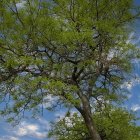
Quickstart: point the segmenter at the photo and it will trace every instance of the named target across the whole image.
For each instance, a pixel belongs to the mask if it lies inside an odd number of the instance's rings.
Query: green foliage
[[[77,115],[77,113],[75,113],[69,116],[67,116],[55,124],[56,123],[52,123],[52,131],[51,129],[48,135],[49,138],[53,137],[57,140],[59,139],[60,140],[70,139],[71,140],[81,140],[86,138],[89,137],[87,130],[82,119],[82,118]]]
[[[98,101],[102,97],[103,102],[110,102],[110,104],[114,103],[121,102],[124,96],[124,92],[120,89],[120,85],[129,78],[127,74],[130,74],[132,69],[131,60],[139,55],[134,53],[138,50],[131,42],[127,43],[132,29],[130,25],[139,16],[139,12],[133,4],[133,0],[80,0],[60,0],[46,1],[30,0],[26,1],[22,7],[18,7],[19,0],[5,0],[0,2],[0,101],[6,103],[5,106],[1,112],[2,115],[9,115],[9,123],[14,119],[11,118],[20,118],[24,117],[26,110],[32,111],[33,115],[39,112],[44,106],[44,99],[48,96],[58,97],[56,104],[49,108],[50,110],[57,106],[57,104],[61,104],[81,110],[90,112],[91,109],[86,110],[85,108],[91,106],[94,110],[94,100]],[[107,126],[109,120],[106,119],[105,125]],[[107,134],[109,135],[109,130],[107,130]]]
[[[96,123],[96,126],[98,131],[100,135],[103,140],[138,140],[140,135],[140,127],[135,124],[136,119],[135,116],[124,109],[108,105],[108,106],[101,111],[99,112],[94,112],[93,118]],[[76,113],[73,114],[73,113],[68,116],[66,116],[62,119],[57,122],[52,124],[52,127],[48,135],[49,138],[52,137],[56,139],[57,140],[68,140],[66,139],[73,140],[89,140],[91,139],[84,122],[81,116]]]

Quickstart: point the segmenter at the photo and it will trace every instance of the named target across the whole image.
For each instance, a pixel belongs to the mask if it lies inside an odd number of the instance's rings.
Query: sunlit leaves
[[[120,140],[118,139],[125,140],[138,140],[139,138],[139,131],[140,129],[137,125],[136,127],[134,122],[136,118],[135,118],[133,114],[130,113],[123,109],[109,106],[105,106],[107,107],[101,110],[103,111],[97,112],[95,110],[93,117],[96,123],[96,126],[99,132],[102,139],[109,140]],[[85,126],[82,118],[76,113],[72,114],[71,112],[69,116],[66,115],[64,118],[52,125],[52,128],[49,133],[49,137],[54,137],[58,140],[60,139],[67,140],[65,139],[76,140],[81,140],[90,139],[90,137]]]

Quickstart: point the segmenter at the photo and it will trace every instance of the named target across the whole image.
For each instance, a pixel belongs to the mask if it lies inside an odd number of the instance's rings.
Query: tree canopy
[[[5,106],[1,112],[4,115],[9,114],[9,121],[22,118],[25,114],[26,110],[31,111],[35,114],[43,108],[44,99],[48,96],[58,97],[58,101],[56,103],[75,108],[81,113],[92,140],[102,140],[96,128],[96,121],[92,112],[94,108],[94,101],[104,102],[113,102],[120,101],[124,94],[120,86],[128,77],[128,75],[131,71],[131,59],[134,58],[137,50],[133,44],[127,42],[131,29],[130,25],[139,15],[139,9],[133,5],[133,0],[85,0],[53,0],[49,1],[27,0],[20,6],[17,4],[19,0],[6,0],[0,2],[0,98],[2,102],[6,102]],[[103,99],[100,101],[99,98]]]

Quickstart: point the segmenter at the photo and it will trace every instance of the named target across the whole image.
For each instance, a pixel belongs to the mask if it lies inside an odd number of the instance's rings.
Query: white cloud
[[[136,111],[140,110],[140,105],[138,104],[136,104],[132,106],[131,109],[132,111]]]
[[[121,84],[121,88],[125,88],[129,90],[131,90],[134,84],[132,81],[128,81],[130,82],[124,82],[122,86]]]
[[[46,95],[48,96],[44,97],[43,102],[43,107],[46,108],[52,107],[52,105],[54,105],[57,101],[59,98],[55,96],[50,95]]]
[[[17,135],[20,136],[24,136],[29,134],[30,133],[31,134],[36,132],[37,130],[38,132],[39,127],[38,129],[38,125],[32,124],[30,124],[23,122],[18,128],[16,132]]]
[[[21,123],[16,126],[14,126],[14,127],[9,124],[5,124],[4,128],[3,126],[3,130],[4,130],[6,134],[4,134],[0,136],[0,140],[20,140],[24,138],[25,137],[29,139],[31,139],[35,138],[39,140],[43,140],[47,138],[48,130],[50,130],[50,123],[46,120],[44,120],[46,119],[41,117],[35,120],[33,120],[33,122],[26,121],[22,121]]]
[[[16,7],[19,9],[23,8],[25,6],[26,2],[25,0],[21,0],[20,2],[16,4]]]
[[[129,81],[125,82],[121,85],[121,88],[124,88],[130,90],[135,86],[140,83],[140,78],[138,77],[134,78]]]
[[[19,137],[26,136],[35,137],[39,139],[46,138],[47,134],[47,132],[44,132],[40,131],[40,127],[39,124],[31,124],[26,122],[22,122],[17,128],[14,133],[16,135]]]
[[[21,140],[19,138],[11,136],[2,136],[0,139],[1,140]]]

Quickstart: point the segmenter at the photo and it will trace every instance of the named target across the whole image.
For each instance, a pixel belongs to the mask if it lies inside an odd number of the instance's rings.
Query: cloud
[[[39,118],[38,120],[41,127],[48,131],[50,128],[50,124],[47,120],[43,118]]]
[[[131,90],[134,84],[134,81],[130,81],[128,82],[124,82],[122,86],[121,84],[121,88],[125,88],[129,90]]]
[[[0,139],[1,140],[21,140],[19,138],[11,136],[2,136]]]
[[[17,9],[21,9],[21,8],[25,7],[26,1],[25,0],[21,0],[20,2],[16,4]]]
[[[140,78],[138,77],[134,78],[129,81],[125,82],[121,85],[121,89],[122,88],[130,90],[135,86],[140,83]]]
[[[140,83],[140,77],[139,73],[136,72],[140,69],[140,59],[134,59],[130,61],[132,62],[130,63],[132,63],[134,67],[134,71],[135,77],[134,77],[128,81],[124,82],[121,86],[121,88],[126,89],[130,90],[129,91],[135,86]]]
[[[33,124],[25,122],[22,122],[17,128],[14,133],[16,136],[20,137],[27,136],[34,137],[40,139],[46,138],[47,134],[47,132],[43,131],[45,132],[41,131],[40,125],[39,127],[39,124]]]
[[[59,98],[55,96],[50,95],[46,95],[48,96],[44,97],[43,102],[43,107],[46,108],[52,107],[57,101]]]
[[[40,118],[34,123],[33,123],[25,121],[22,122],[18,125],[14,127],[13,127],[8,124],[4,127],[6,134],[2,136],[0,136],[0,140],[20,140],[26,138],[24,137],[32,139],[34,138],[39,140],[43,140],[47,138],[47,133],[50,128],[50,125],[48,121],[42,118]]]
[[[21,124],[18,128],[16,132],[16,133],[18,136],[22,136],[30,134],[36,133],[37,130],[38,132],[39,127],[38,129],[38,125],[30,124],[28,124],[24,122],[24,123]]]
[[[132,106],[131,109],[132,111],[136,111],[140,110],[140,105],[138,104],[136,104]]]

